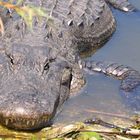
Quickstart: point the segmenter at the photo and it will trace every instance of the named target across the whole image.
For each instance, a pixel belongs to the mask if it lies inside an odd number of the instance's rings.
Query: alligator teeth
[[[6,119],[5,122],[6,125],[8,125],[9,121],[9,119]]]
[[[35,124],[35,121],[33,120],[34,121],[30,121],[32,122],[32,126],[36,125]]]
[[[27,125],[29,125],[30,121],[27,121]]]

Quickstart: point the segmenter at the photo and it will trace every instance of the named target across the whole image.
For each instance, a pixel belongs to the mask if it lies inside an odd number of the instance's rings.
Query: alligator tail
[[[128,0],[106,0],[106,2],[107,2],[116,8],[125,12],[134,11],[137,9],[130,3],[129,2]]]
[[[121,65],[117,63],[103,62],[87,61],[82,61],[81,60],[80,65],[82,68],[87,68],[89,70],[96,72],[101,72],[107,75],[111,75],[116,78],[121,80],[121,84],[120,88],[123,90],[128,91],[128,92],[134,89],[138,86],[140,85],[140,73],[132,68],[127,66]]]
[[[112,76],[120,80],[121,80],[121,82],[120,89],[122,94],[121,94],[127,103],[128,106],[138,111],[140,111],[140,73],[132,68],[124,65],[121,65],[117,63],[102,62],[88,61],[79,61],[80,67],[85,68],[91,71],[96,72],[100,72],[105,74],[106,75]]]

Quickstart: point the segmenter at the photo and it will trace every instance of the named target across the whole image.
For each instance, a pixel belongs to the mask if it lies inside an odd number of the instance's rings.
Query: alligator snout
[[[47,126],[48,125],[52,123],[49,123],[48,118],[47,119],[45,118],[44,120],[39,118],[33,119],[29,120],[31,119],[19,118],[21,117],[17,118],[13,118],[9,117],[10,118],[1,118],[2,120],[1,124],[4,124],[2,125],[9,127],[7,128],[12,128],[12,129],[14,128],[16,130],[33,130],[40,129]]]
[[[1,124],[2,124],[9,127],[10,128],[15,128],[19,130],[21,129],[24,130],[29,130],[38,129],[43,127],[49,125],[50,121],[54,114],[56,109],[56,105],[58,104],[59,100],[59,96],[57,96],[53,97],[49,96],[46,98],[45,93],[41,93],[37,91],[32,89],[31,91],[31,89],[28,91],[25,90],[21,91],[16,91],[8,94],[7,100],[4,100],[4,102],[1,102],[0,107],[0,120]],[[47,96],[49,94],[48,92]]]
[[[12,70],[7,72],[0,72],[1,79],[0,80],[0,124],[1,124],[9,128],[20,130],[33,130],[42,128],[48,126],[57,112],[59,107],[68,98],[71,79],[71,69],[67,67],[66,63],[53,62],[49,65],[48,69],[41,74],[35,69],[27,69],[27,67],[21,67],[21,69]]]

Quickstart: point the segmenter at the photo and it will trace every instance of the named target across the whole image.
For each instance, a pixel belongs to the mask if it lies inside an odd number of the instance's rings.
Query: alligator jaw
[[[7,127],[10,128],[17,130],[37,130],[47,126],[51,125],[51,121],[50,121],[53,116],[50,114],[45,114],[47,115],[43,115],[41,118],[41,116],[38,118],[33,118],[35,119],[28,118],[30,116],[27,116],[27,118],[26,119],[23,115],[22,117],[20,116],[18,117],[17,115],[15,119],[13,116],[13,118],[11,117],[7,118],[9,117],[1,116],[0,114],[1,118],[0,121],[2,125]],[[47,117],[44,117],[45,116]]]
[[[30,90],[29,92],[25,91],[21,91],[17,92],[9,93],[9,98],[0,104],[0,120],[1,124],[8,127],[8,128],[12,128],[20,130],[33,130],[42,128],[49,125],[51,120],[54,116],[56,112],[58,104],[59,104],[59,94],[54,95],[50,95],[51,93],[47,92],[49,93],[43,94],[45,93],[38,93],[34,90]],[[40,97],[38,96],[42,94],[43,96],[44,97]],[[53,90],[52,93],[53,94],[55,94]],[[7,103],[7,107],[6,105]]]
[[[25,71],[19,70],[18,73],[13,73],[11,70],[11,73],[9,77],[4,77],[8,80],[5,81],[4,82],[2,78],[1,80],[3,87],[1,87],[0,94],[0,123],[6,127],[18,130],[33,130],[40,129],[49,125],[50,125],[51,122],[56,113],[59,108],[68,97],[69,96],[69,92],[71,79],[71,70],[68,66],[67,63],[60,61],[60,63],[58,62],[52,62],[49,67],[48,71],[41,76],[36,73],[36,71]]]

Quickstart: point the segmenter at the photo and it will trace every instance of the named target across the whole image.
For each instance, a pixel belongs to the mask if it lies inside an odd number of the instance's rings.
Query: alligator
[[[115,63],[108,63],[83,60],[80,56],[81,52],[90,48],[98,48],[108,41],[116,29],[116,22],[109,7],[109,4],[124,11],[133,11],[136,9],[126,0],[67,0],[67,3],[63,0],[25,0],[22,5],[32,4],[33,5],[42,7],[46,9],[52,19],[53,22],[48,22],[46,18],[43,18],[40,23],[40,19],[34,17],[32,31],[28,28],[23,19],[18,16],[15,11],[12,11],[10,17],[7,14],[9,9],[5,12],[1,12],[1,17],[4,23],[5,30],[4,35],[0,37],[0,89],[0,124],[9,128],[19,130],[32,130],[39,129],[51,125],[52,121],[61,108],[63,104],[68,98],[71,90],[76,90],[75,88],[81,89],[84,84],[84,80],[83,69],[87,68],[89,70],[103,73],[107,75],[111,75],[121,80],[120,90],[124,92],[124,97],[130,106],[134,106],[136,110],[140,110],[140,96],[136,92],[140,84],[140,73],[132,68],[130,67]]]

